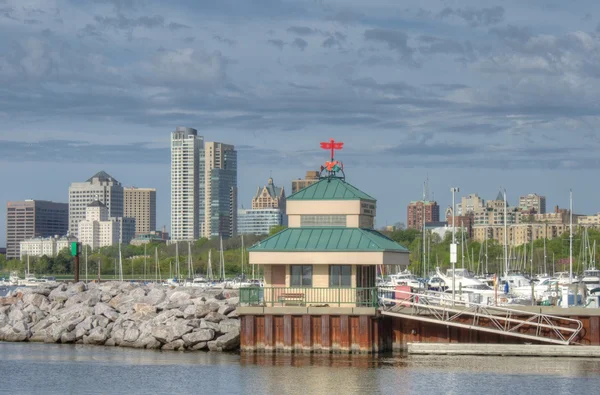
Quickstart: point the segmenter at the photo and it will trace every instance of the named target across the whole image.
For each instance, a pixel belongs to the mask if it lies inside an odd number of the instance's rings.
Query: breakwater
[[[240,349],[240,323],[237,312],[238,301],[237,292],[187,287],[168,287],[158,284],[145,285],[119,282],[87,283],[80,282],[67,284],[54,283],[34,288],[19,288],[12,291],[5,297],[0,298],[0,340],[14,342],[72,343],[182,351],[189,350],[231,351]]]

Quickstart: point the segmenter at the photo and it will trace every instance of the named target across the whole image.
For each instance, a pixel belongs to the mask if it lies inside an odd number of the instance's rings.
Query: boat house
[[[403,269],[409,265],[409,253],[407,249],[375,230],[376,199],[347,182],[341,164],[334,160],[332,154],[332,160],[323,167],[320,181],[287,197],[288,228],[249,248],[249,263],[264,268],[264,288],[248,288],[240,290],[240,313],[246,332],[242,329],[242,350],[287,348],[295,348],[290,339],[287,345],[282,337],[279,344],[276,338],[277,321],[281,320],[281,336],[292,330],[293,322],[302,321],[295,333],[302,330],[305,340],[299,346],[312,350],[323,349],[336,349],[351,351],[353,343],[348,339],[335,346],[336,328],[342,332],[350,328],[350,321],[362,319],[366,336],[373,335],[371,320],[377,315],[378,303],[376,281],[378,268],[393,266]],[[359,346],[357,334],[355,346],[371,353],[372,344],[365,338]],[[321,335],[317,342],[314,338],[316,331]]]

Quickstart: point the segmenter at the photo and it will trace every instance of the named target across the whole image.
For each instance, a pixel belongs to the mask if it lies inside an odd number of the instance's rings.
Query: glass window
[[[304,227],[332,226],[339,227],[346,227],[346,223],[347,223],[345,215],[301,215],[301,226]]]
[[[302,286],[311,287],[312,285],[312,265],[290,265],[291,277],[291,286],[294,287]]]
[[[352,269],[350,265],[330,265],[329,276],[329,287],[351,287],[351,281]]]

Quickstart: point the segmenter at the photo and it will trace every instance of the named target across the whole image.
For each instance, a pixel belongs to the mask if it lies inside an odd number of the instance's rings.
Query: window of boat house
[[[301,215],[301,227],[319,227],[321,226],[326,227],[346,227],[346,215]]]
[[[350,265],[329,265],[329,287],[351,287],[351,280],[352,270]]]
[[[312,287],[312,265],[290,265],[291,279],[291,287],[297,287],[301,286],[306,287]]]

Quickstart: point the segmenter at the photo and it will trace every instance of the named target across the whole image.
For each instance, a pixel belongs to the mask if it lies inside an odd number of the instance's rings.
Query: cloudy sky
[[[574,190],[576,212],[600,212],[598,183],[600,135],[596,126],[600,112],[600,2],[588,0],[422,0],[418,2],[394,0],[91,0],[0,0],[0,203],[28,198],[67,201],[69,182],[84,180],[103,169],[126,185],[158,188],[158,225],[169,225],[169,133],[177,126],[193,126],[208,140],[235,144],[239,152],[239,202],[248,206],[255,188],[271,175],[289,191],[291,180],[320,165],[326,158],[317,143],[332,137],[347,143],[339,157],[345,164],[348,181],[378,198],[378,226],[405,220],[407,201],[422,197],[422,183],[428,174],[431,192],[444,208],[450,202],[449,187],[458,185],[464,193],[477,192],[486,199],[495,197],[500,187],[506,188],[511,202],[526,192],[547,194],[549,206],[568,204],[568,189]],[[4,244],[4,225],[0,229],[0,245]],[[0,222],[5,223],[5,210],[0,211]]]

